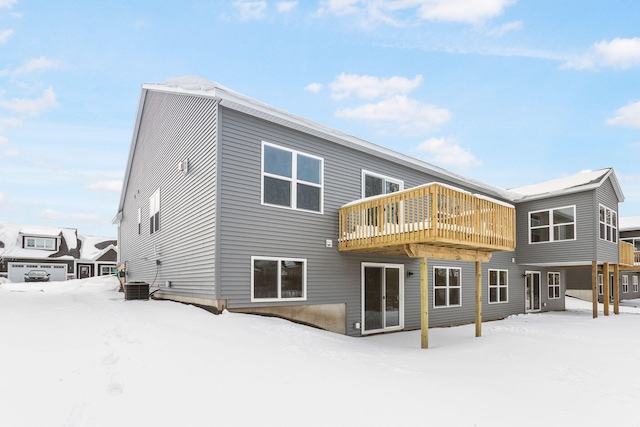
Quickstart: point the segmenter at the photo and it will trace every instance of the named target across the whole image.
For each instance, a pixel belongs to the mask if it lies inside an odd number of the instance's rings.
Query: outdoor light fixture
[[[180,161],[178,163],[178,171],[180,171],[185,175],[188,173],[189,165],[188,159],[184,159],[186,160]]]
[[[415,274],[411,271],[407,271],[406,276],[409,277],[413,277],[414,275]]]

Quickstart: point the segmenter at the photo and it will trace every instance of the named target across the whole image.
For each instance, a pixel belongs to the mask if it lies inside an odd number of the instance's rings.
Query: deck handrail
[[[620,240],[619,243],[619,264],[622,265],[629,266],[638,265],[637,262],[640,261],[638,257],[633,244]]]
[[[511,205],[487,197],[475,195],[463,190],[439,183],[431,183],[402,191],[360,200],[343,206],[340,210],[339,239],[339,249],[347,251],[365,250],[379,247],[421,243],[467,248],[475,248],[487,251],[509,251],[515,249],[515,208]]]

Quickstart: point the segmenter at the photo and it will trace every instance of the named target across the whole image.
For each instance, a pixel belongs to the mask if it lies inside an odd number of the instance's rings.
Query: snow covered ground
[[[483,324],[483,337],[474,339],[474,326],[430,329],[430,349],[421,351],[419,330],[356,339],[302,326],[279,319],[229,313],[217,316],[195,307],[167,301],[125,301],[114,277],[42,284],[0,283],[0,426],[244,426],[253,425],[276,426],[540,426],[640,426],[640,300],[626,302],[618,316],[592,318],[590,303],[568,299],[566,312],[521,315]]]

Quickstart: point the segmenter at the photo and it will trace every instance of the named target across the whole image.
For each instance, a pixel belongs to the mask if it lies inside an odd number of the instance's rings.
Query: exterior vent
[[[125,300],[149,300],[149,284],[145,282],[130,282],[125,284]]]

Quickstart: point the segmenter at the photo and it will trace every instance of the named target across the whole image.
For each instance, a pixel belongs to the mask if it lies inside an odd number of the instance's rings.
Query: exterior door
[[[525,308],[527,312],[531,312],[540,311],[541,305],[541,276],[540,272],[529,272],[529,271],[525,273],[525,302],[526,306]]]
[[[368,333],[402,329],[404,321],[403,316],[403,288],[404,266],[396,264],[363,263],[362,270],[362,287],[363,303],[362,334]]]

